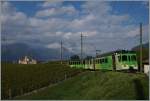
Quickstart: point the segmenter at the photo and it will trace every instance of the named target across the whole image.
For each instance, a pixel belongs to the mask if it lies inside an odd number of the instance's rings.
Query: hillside
[[[143,56],[143,60],[148,59],[149,59],[149,43],[145,43],[144,45],[143,43],[142,52]],[[136,51],[137,55],[137,58],[139,62],[140,60],[140,46],[139,45],[134,47],[133,46],[132,50]]]
[[[95,71],[97,72],[87,71],[89,72],[85,72],[77,76],[58,84],[36,93],[31,94],[31,95],[14,98],[17,99],[23,99],[28,100],[26,99],[35,100],[43,99],[48,100],[48,99],[55,100],[79,100],[77,99],[84,100],[122,100],[129,99],[133,100],[140,99],[148,99],[148,77],[147,77],[143,74],[131,74],[118,72],[114,72],[110,71],[105,72]]]

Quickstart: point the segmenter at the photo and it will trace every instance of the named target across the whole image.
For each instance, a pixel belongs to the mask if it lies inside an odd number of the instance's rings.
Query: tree
[[[78,55],[74,55],[69,58],[72,60],[80,60],[80,57]]]

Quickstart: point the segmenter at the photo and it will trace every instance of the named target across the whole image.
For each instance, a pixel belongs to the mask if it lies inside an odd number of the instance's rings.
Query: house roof
[[[30,62],[33,58],[29,56],[28,56],[27,57],[29,60]],[[21,56],[20,60],[24,60],[26,56],[22,57]]]

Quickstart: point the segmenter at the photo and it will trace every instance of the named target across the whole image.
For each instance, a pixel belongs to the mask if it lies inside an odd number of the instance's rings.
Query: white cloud
[[[55,8],[60,7],[62,5],[62,1],[45,1],[44,3],[40,5],[42,8],[51,8],[49,7],[53,8],[51,7]]]
[[[70,15],[74,15],[78,12],[76,10],[73,6],[69,5],[71,6],[62,6],[55,8],[57,7],[53,8],[49,8],[43,9],[37,12],[35,16],[38,17],[52,17],[61,16],[65,14],[69,15],[72,16]]]
[[[57,48],[55,49],[60,48],[60,44],[58,43],[53,43],[49,44],[45,47],[50,48]]]

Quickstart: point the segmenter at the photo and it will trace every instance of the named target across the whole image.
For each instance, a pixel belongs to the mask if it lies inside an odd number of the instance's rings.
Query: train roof
[[[102,55],[97,55],[97,58],[106,56],[111,55],[115,53],[125,54],[126,53],[130,53],[128,54],[133,53],[137,53],[135,51],[123,50],[115,50],[117,51],[113,51],[101,54]]]

